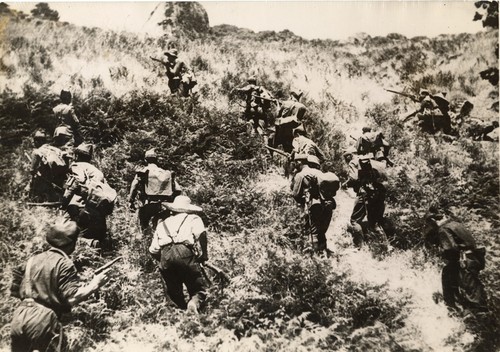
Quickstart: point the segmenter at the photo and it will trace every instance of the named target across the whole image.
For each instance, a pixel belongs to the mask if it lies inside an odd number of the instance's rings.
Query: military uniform
[[[71,93],[63,90],[61,93],[61,103],[53,108],[53,112],[56,117],[58,121],[58,126],[64,126],[69,129],[69,130],[73,136],[73,140],[68,141],[68,143],[79,144],[81,139],[80,136],[80,124],[79,120],[74,111],[74,108],[71,103]]]
[[[482,311],[487,310],[487,306],[486,295],[484,287],[479,278],[479,272],[483,269],[485,264],[484,257],[485,251],[477,248],[476,243],[470,231],[458,222],[450,220],[445,220],[437,224],[437,237],[435,233],[427,234],[427,239],[432,243],[438,244],[440,248],[442,258],[447,262],[442,271],[442,284],[444,301],[449,306],[453,308],[458,304],[464,308]]]
[[[268,127],[271,104],[270,99],[273,99],[272,94],[265,88],[256,84],[256,81],[253,77],[248,79],[249,84],[236,90],[243,93],[245,96],[245,109],[243,117],[246,121],[252,121],[252,131],[262,135],[267,127]],[[260,96],[270,100],[259,99]]]
[[[333,197],[336,191],[339,187],[339,179],[332,173],[337,182],[336,188],[333,191],[321,186],[320,180],[324,177],[324,173],[319,170],[308,165],[304,165],[301,170],[294,177],[292,181],[292,193],[294,198],[300,205],[304,207],[307,213],[306,222],[306,229],[309,235],[313,248],[314,252],[324,252],[327,248],[326,233],[329,227],[334,209],[337,207]],[[309,155],[308,160],[314,160],[314,164],[319,168],[319,160]]]
[[[168,85],[172,94],[178,93],[181,97],[188,97],[192,88],[193,88],[196,83],[193,76],[192,69],[183,61],[178,59],[177,54],[178,54],[176,49],[172,49],[164,53],[168,57],[168,61],[163,63],[166,69],[166,75],[168,79]]]
[[[282,145],[285,152],[291,153],[293,149],[293,130],[302,124],[302,121],[306,112],[306,107],[298,101],[291,100],[287,100],[281,102],[281,103],[275,123],[275,133],[271,141],[271,145],[275,148],[280,145]]]
[[[153,257],[159,261],[160,271],[167,287],[167,292],[172,301],[181,309],[190,309],[197,312],[200,305],[206,298],[206,285],[198,262],[207,260],[206,237],[206,230],[201,218],[193,213],[202,209],[191,204],[187,196],[177,196],[173,203],[166,203],[175,214],[158,222],[149,250]],[[184,297],[183,284],[185,284],[191,298],[187,304]]]
[[[63,153],[59,148],[44,143],[42,146],[33,150],[31,157],[31,167],[30,171],[32,178],[30,185],[30,194],[33,199],[37,201],[42,201],[55,202],[60,201],[63,192],[63,187],[68,169]]]
[[[292,143],[293,149],[292,154],[302,154],[309,155],[313,155],[317,157],[322,163],[325,159],[325,155],[317,145],[317,144],[310,139],[303,135],[299,135],[294,138]],[[294,156],[292,155],[292,160]]]

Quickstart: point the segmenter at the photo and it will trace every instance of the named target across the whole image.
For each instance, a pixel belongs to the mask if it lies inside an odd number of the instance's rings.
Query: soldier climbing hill
[[[185,61],[179,59],[177,49],[171,49],[163,53],[167,57],[167,61],[165,61],[151,57],[151,59],[164,65],[166,71],[166,75],[168,79],[168,84],[171,94],[176,94],[182,97],[186,97],[190,96],[192,92],[192,88],[194,88],[197,83],[191,68]]]
[[[84,238],[92,240],[90,245],[104,249],[110,249],[111,245],[111,240],[107,230],[106,217],[112,213],[117,195],[115,190],[108,185],[104,177],[103,173],[90,163],[93,153],[93,146],[89,144],[81,144],[75,149],[76,160],[70,167],[70,171],[68,179],[65,186],[62,208],[66,210],[67,216],[78,224]]]
[[[175,176],[173,172],[161,168],[157,166],[158,158],[154,148],[145,152],[145,159],[148,165],[136,171],[137,172],[131,185],[128,199],[130,208],[136,210],[135,200],[138,195],[140,203],[138,214],[141,230],[144,234],[149,225],[151,220],[153,220],[153,228],[156,228],[160,213],[165,210],[161,205],[166,202],[172,202],[181,191],[180,187],[175,180]]]
[[[74,111],[74,108],[72,104],[72,96],[70,92],[63,89],[60,94],[60,104],[53,108],[53,111],[58,121],[58,126],[64,126],[72,133],[72,138],[66,143],[72,147],[73,145],[78,146],[82,141],[80,130],[80,124],[79,120]]]

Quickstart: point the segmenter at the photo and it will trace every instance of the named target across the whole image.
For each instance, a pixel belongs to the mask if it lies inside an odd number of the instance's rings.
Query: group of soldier
[[[47,141],[47,135],[37,130],[34,137],[35,149],[32,154],[30,194],[35,201],[60,205],[65,215],[47,228],[45,236],[51,249],[30,258],[27,263],[14,269],[12,295],[21,299],[22,303],[14,312],[12,323],[12,347],[14,351],[46,350],[49,345],[61,346],[64,342],[60,316],[74,305],[88,297],[108,281],[110,268],[97,273],[89,284],[83,286],[79,281],[75,267],[69,256],[75,249],[79,236],[89,245],[104,251],[112,251],[113,247],[105,219],[112,214],[117,192],[108,185],[102,172],[92,164],[93,146],[82,141],[78,119],[71,104],[71,93],[62,90],[60,104],[53,109],[60,124],[55,130],[52,144]],[[325,155],[314,141],[307,137],[304,119],[307,109],[300,101],[302,94],[291,90],[289,100],[281,101],[274,99],[269,91],[258,85],[255,77],[249,77],[247,86],[236,89],[245,95],[246,106],[243,116],[250,126],[250,133],[264,135],[266,130],[272,130],[266,141],[270,153],[279,152],[287,156],[286,176],[291,180],[291,194],[304,213],[304,232],[309,240],[311,253],[324,257],[330,256],[326,236],[336,206],[335,197],[340,188],[352,187],[357,195],[350,219],[353,241],[356,246],[361,246],[369,234],[374,234],[388,250],[392,249],[383,227],[386,195],[386,168],[393,164],[388,158],[390,146],[381,133],[365,127],[355,146],[347,148],[343,155],[349,171],[348,181],[342,183],[326,162]],[[207,231],[201,216],[202,208],[192,204],[177,182],[174,172],[160,168],[156,151],[151,149],[145,152],[144,159],[146,165],[138,168],[130,188],[128,199],[130,210],[136,210],[142,234],[149,244],[148,252],[157,263],[169,298],[180,308],[196,314],[206,298],[207,278],[202,265],[208,265]],[[446,217],[440,210],[433,207],[426,216],[425,238],[430,243],[440,246],[442,256],[447,262],[442,274],[443,293],[445,304],[456,309],[486,310],[486,297],[483,286],[479,279],[479,272],[484,266],[484,249],[478,248],[471,234],[463,225]],[[170,49],[166,54],[169,58],[168,70],[175,72],[187,72],[187,65],[176,64],[177,52]],[[184,97],[193,85],[181,76],[170,87],[173,93],[179,90]],[[277,108],[276,119],[269,111],[273,102]],[[184,285],[190,296],[186,302],[183,290]]]

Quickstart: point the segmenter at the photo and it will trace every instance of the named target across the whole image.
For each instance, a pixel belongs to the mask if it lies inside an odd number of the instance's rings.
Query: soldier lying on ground
[[[86,299],[108,281],[109,271],[105,271],[95,276],[88,285],[82,286],[79,280],[76,269],[69,256],[75,249],[79,231],[76,223],[69,221],[61,221],[49,227],[46,233],[46,240],[52,248],[45,252],[32,256],[27,263],[14,269],[11,290],[11,295],[22,300],[20,306],[14,311],[11,326],[12,351],[21,352],[56,350],[60,351],[64,349],[65,341],[60,318],[63,313],[68,313],[73,306]]]
[[[180,308],[186,310],[196,314],[206,297],[206,284],[199,264],[208,260],[207,243],[207,233],[203,221],[198,214],[203,209],[192,204],[190,198],[186,196],[177,196],[173,203],[166,203],[167,208],[172,212],[171,216],[158,222],[149,250],[154,259],[158,261],[162,277],[166,284],[168,297]],[[184,297],[183,284],[185,285],[189,293],[190,298],[187,304]]]

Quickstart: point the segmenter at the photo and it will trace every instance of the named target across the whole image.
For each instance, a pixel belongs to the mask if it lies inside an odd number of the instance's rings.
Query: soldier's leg
[[[350,219],[351,231],[353,238],[354,245],[358,247],[362,245],[364,240],[363,231],[363,227],[362,229],[361,223],[365,217],[366,213],[366,208],[364,199],[360,195],[356,199]]]
[[[205,280],[201,271],[200,266],[196,261],[194,253],[189,249],[187,250],[192,253],[190,257],[185,257],[186,265],[184,271],[184,282],[186,286],[190,296],[190,300],[187,305],[188,309],[196,313],[197,313],[199,309],[201,304],[205,301],[206,297],[207,288]],[[189,254],[187,251],[185,255]]]
[[[456,298],[458,294],[459,278],[459,273],[460,267],[458,262],[453,261],[448,263],[442,270],[442,282],[443,298],[446,305],[452,308],[456,308]]]
[[[460,268],[459,275],[459,289],[460,295],[459,297],[461,305],[465,308],[481,311],[487,311],[487,297],[484,286],[480,280],[478,267],[480,266],[475,259],[467,259],[466,268]]]
[[[55,314],[52,310],[35,304],[23,302],[21,306],[17,308],[13,315],[11,327],[11,337],[12,351],[32,351],[34,350],[45,351],[53,337],[55,336],[59,328],[59,323]]]
[[[167,287],[167,293],[169,297],[179,308],[184,309],[187,307],[183,290],[183,273],[185,265],[184,256],[185,256],[184,245],[180,244],[175,244],[163,248],[161,252],[160,271]]]

